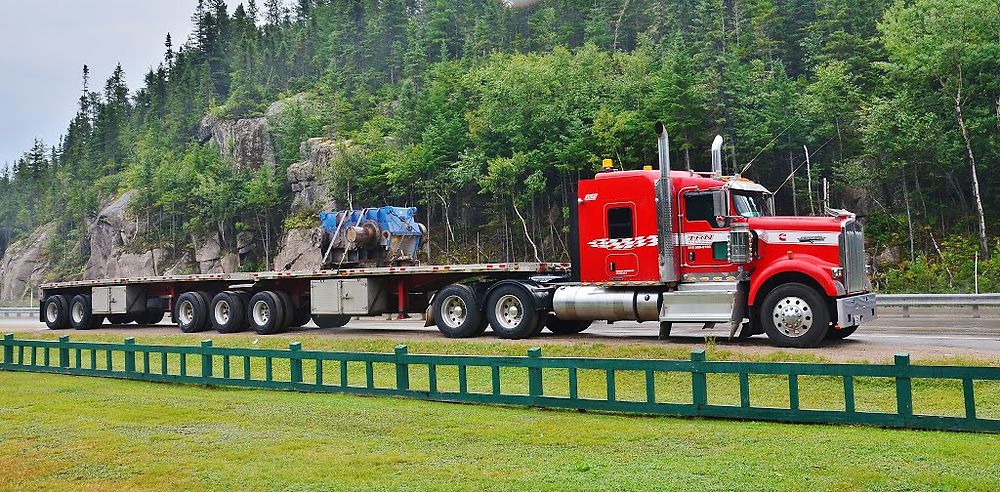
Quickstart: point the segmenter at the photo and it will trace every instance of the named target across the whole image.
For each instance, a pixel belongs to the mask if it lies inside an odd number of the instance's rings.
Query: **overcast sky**
[[[131,91],[139,87],[147,70],[159,63],[164,52],[164,35],[171,32],[175,47],[187,39],[196,0],[0,0],[0,81],[0,166],[14,161],[32,145],[34,137],[43,138],[50,146],[63,134],[75,112],[80,91],[82,66],[87,63],[91,70],[91,88],[100,89],[118,62],[123,65]],[[227,0],[232,9],[240,0]]]

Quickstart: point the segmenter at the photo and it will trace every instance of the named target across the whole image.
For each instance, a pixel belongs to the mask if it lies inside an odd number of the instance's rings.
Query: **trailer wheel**
[[[205,331],[209,326],[208,303],[207,297],[204,293],[198,292],[188,292],[181,295],[177,301],[174,310],[174,317],[182,332],[187,333],[193,333]]]
[[[94,316],[92,312],[91,296],[82,294],[74,297],[70,303],[69,317],[71,326],[75,329],[80,330],[87,330],[95,328],[101,325],[104,320],[104,316]]]
[[[776,346],[802,348],[815,347],[824,340],[829,329],[829,314],[824,299],[811,287],[798,283],[788,283],[777,287],[767,294],[759,314],[766,334]]]
[[[534,296],[524,288],[513,284],[504,284],[494,289],[487,300],[486,314],[493,331],[498,337],[508,339],[516,339],[527,338],[534,335],[541,328],[544,321],[544,313],[537,311],[537,303]]]
[[[265,335],[280,333],[283,328],[282,324],[285,317],[283,304],[277,294],[269,291],[263,291],[256,294],[251,298],[248,304],[248,313],[247,318],[251,326],[258,334]]]
[[[319,314],[312,317],[313,322],[320,328],[339,328],[348,324],[351,319],[351,315],[323,314]]]
[[[827,333],[826,338],[828,340],[841,340],[846,338],[852,335],[858,328],[857,324],[855,326],[844,328],[838,329],[834,329],[831,327]]]
[[[126,325],[132,322],[133,320],[131,316],[127,314],[113,314],[108,316],[108,320],[110,324],[115,325]]]
[[[56,330],[65,329],[70,327],[69,301],[65,295],[53,295],[46,299],[44,308],[46,325],[49,329]]]
[[[281,331],[286,331],[293,323],[295,316],[295,306],[290,295],[283,291],[273,291],[275,295],[279,298],[283,306],[283,317]]]
[[[435,323],[441,333],[449,338],[466,338],[480,335],[485,328],[485,324],[478,297],[474,290],[467,285],[453,284],[442,289],[435,294],[433,307]]]
[[[216,295],[211,302],[210,313],[210,318],[213,328],[220,333],[233,333],[245,330],[247,326],[246,319],[247,309],[241,298],[233,292],[229,291],[224,291]]]
[[[562,335],[577,334],[582,332],[591,326],[592,322],[591,320],[562,320],[554,314],[550,314],[545,324],[546,328],[552,333]]]

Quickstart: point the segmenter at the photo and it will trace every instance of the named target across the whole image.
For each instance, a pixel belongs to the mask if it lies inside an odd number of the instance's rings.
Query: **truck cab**
[[[580,285],[602,289],[607,295],[622,290],[650,289],[658,294],[657,319],[666,333],[675,322],[730,323],[730,335],[766,333],[778,346],[809,347],[852,334],[861,323],[876,317],[875,300],[867,274],[862,226],[850,212],[833,211],[822,217],[775,216],[771,192],[759,184],[738,176],[722,176],[720,168],[710,173],[674,170],[661,157],[661,170],[618,170],[608,165],[592,179],[579,182],[577,206]],[[556,305],[565,307],[557,290]]]

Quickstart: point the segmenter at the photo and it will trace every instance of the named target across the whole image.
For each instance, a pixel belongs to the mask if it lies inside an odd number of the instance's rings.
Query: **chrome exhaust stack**
[[[666,283],[676,283],[679,279],[679,268],[677,262],[675,239],[672,228],[672,221],[673,213],[672,206],[673,188],[670,173],[669,139],[668,134],[663,124],[659,122],[655,124],[658,146],[658,161],[660,173],[660,178],[656,184],[656,198],[659,236],[658,240],[659,254],[659,266],[661,282]]]
[[[717,135],[714,140],[711,149],[712,178],[717,179],[722,178],[722,149],[723,139],[721,135]]]

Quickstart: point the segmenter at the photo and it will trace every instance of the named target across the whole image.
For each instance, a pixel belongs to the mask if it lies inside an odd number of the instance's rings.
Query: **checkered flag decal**
[[[606,238],[593,240],[587,243],[590,247],[615,251],[630,250],[647,246],[658,246],[658,235],[638,236],[640,237],[608,239]]]

